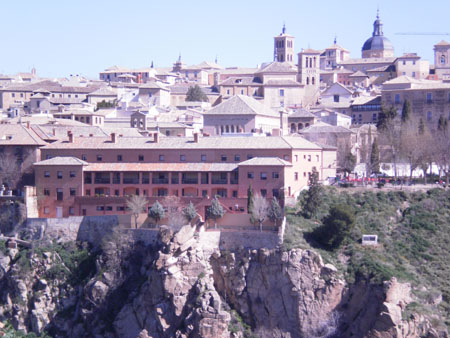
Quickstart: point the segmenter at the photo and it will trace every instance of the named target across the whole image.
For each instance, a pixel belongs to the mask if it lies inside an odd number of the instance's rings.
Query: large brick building
[[[232,212],[246,212],[247,194],[250,183],[254,191],[270,198],[274,197],[284,198],[295,197],[307,184],[309,175],[315,166],[322,180],[335,175],[336,150],[323,147],[299,137],[255,137],[200,137],[196,133],[193,138],[161,138],[156,134],[150,138],[136,137],[118,137],[114,133],[109,137],[75,137],[70,133],[67,139],[53,143],[41,148],[41,161],[34,164],[40,217],[66,217],[70,215],[96,215],[125,213],[126,196],[137,194],[148,196],[150,203],[165,196],[178,196],[183,203],[194,202],[200,214],[205,215],[205,208],[210,205],[210,198],[219,194],[221,203]]]

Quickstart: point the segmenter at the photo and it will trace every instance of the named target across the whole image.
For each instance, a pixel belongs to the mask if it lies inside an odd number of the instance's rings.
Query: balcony
[[[128,178],[124,177],[123,180],[123,184],[139,184],[139,179],[133,178]]]
[[[175,172],[171,174],[171,184],[179,184],[179,174],[176,172]]]
[[[169,180],[168,177],[162,177],[164,178],[157,177],[153,177],[152,179],[152,183],[155,184],[168,184]]]
[[[84,182],[84,184],[92,184],[92,178],[90,177],[85,177]]]
[[[110,180],[109,176],[108,178],[98,178],[96,177],[94,181],[95,184],[110,184]]]
[[[227,179],[219,178],[214,178],[213,176],[212,180],[212,184],[227,184]]]
[[[198,184],[198,174],[196,173],[186,173],[182,174],[182,184]]]

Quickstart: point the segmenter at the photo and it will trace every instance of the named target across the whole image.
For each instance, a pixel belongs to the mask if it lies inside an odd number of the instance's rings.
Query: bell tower
[[[281,62],[287,62],[294,63],[294,37],[286,33],[286,28],[284,24],[280,35],[274,37],[274,61]]]

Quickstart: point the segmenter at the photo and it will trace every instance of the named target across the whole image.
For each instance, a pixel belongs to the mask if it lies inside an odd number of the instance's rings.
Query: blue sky
[[[396,56],[406,52],[416,52],[423,58],[433,62],[433,45],[443,39],[450,40],[450,36],[414,36],[396,35],[397,32],[450,32],[448,17],[450,10],[450,0],[384,0],[372,1],[364,0],[318,1],[292,0],[278,1],[230,0],[226,1],[208,0],[173,1],[137,0],[120,1],[112,0],[41,0],[2,1],[0,9],[2,13],[0,23],[2,50],[0,54],[0,73],[12,74],[21,71],[28,71],[34,66],[40,76],[67,76],[71,74],[79,74],[95,78],[101,70],[116,64],[128,67],[148,67],[153,60],[156,67],[171,66],[181,52],[183,61],[188,64],[197,64],[204,60],[214,61],[216,54],[220,65],[252,67],[273,59],[273,36],[279,34],[285,21],[288,33],[296,37],[295,48],[297,53],[302,48],[322,49],[332,44],[335,34],[339,44],[350,50],[352,57],[360,57],[360,51],[364,42],[372,33],[372,27],[378,5],[384,26],[384,33],[394,45]]]

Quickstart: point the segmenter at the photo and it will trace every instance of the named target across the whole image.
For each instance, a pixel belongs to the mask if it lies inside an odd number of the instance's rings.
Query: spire
[[[178,62],[181,62],[181,52],[179,52],[179,55]]]
[[[215,63],[218,64],[218,59],[217,54],[215,58]]]
[[[154,67],[153,59],[151,63],[151,68],[155,68]]]
[[[382,25],[383,27],[383,25],[379,17],[379,9],[377,9],[377,15],[376,19],[374,23],[374,27],[373,36],[383,36]]]
[[[334,41],[335,46],[337,42],[337,37],[335,34]]]
[[[285,22],[284,24],[283,22],[282,34],[285,34],[286,32]]]

